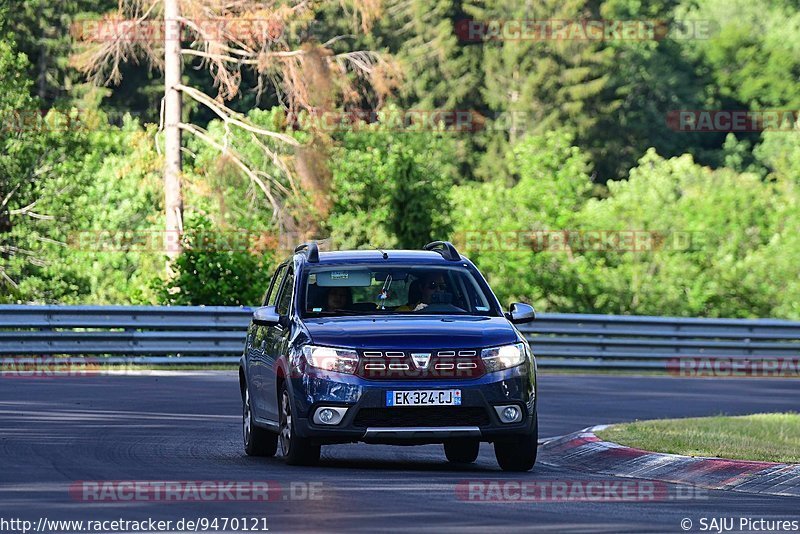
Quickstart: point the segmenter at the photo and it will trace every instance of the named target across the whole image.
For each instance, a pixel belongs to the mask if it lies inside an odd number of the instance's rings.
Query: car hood
[[[503,317],[444,316],[432,317],[373,317],[344,317],[305,319],[304,323],[314,344],[328,346],[389,350],[482,348],[517,342],[519,337],[514,327]]]

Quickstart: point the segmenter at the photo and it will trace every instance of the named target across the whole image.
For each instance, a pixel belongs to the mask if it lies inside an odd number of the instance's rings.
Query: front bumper
[[[532,433],[535,416],[535,374],[529,363],[514,368],[487,374],[477,379],[444,381],[418,380],[369,380],[355,376],[323,371],[291,379],[289,386],[295,405],[295,433],[323,444],[365,441],[370,443],[409,444],[440,443],[452,439],[466,438],[489,442],[506,437]],[[461,389],[461,406],[433,407],[386,407],[386,390]],[[334,426],[315,424],[312,419],[316,410],[323,406],[347,407],[347,411],[340,423]],[[515,423],[502,423],[494,407],[501,405],[516,405],[523,411],[522,419]]]

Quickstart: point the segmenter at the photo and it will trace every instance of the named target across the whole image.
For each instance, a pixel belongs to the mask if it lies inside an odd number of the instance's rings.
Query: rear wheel
[[[284,382],[281,387],[280,394],[280,412],[279,416],[280,428],[279,439],[281,454],[290,465],[315,465],[319,460],[321,449],[320,444],[315,444],[309,440],[296,435],[293,414],[293,409],[287,387]]]
[[[478,457],[480,444],[477,440],[463,440],[461,441],[449,441],[444,443],[444,449],[446,457],[450,462],[457,463],[474,463]]]
[[[243,400],[243,441],[246,454],[252,456],[273,456],[277,453],[278,435],[255,425],[248,388],[245,386],[245,396]]]
[[[538,449],[538,418],[535,414],[532,433],[526,435],[516,436],[495,441],[494,446],[496,459],[500,467],[505,471],[509,471],[524,472],[532,469],[536,461]]]

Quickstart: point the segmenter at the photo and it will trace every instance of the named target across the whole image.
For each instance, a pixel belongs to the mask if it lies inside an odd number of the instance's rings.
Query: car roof
[[[452,261],[444,259],[441,254],[435,251],[405,250],[386,250],[389,259],[384,259],[383,251],[371,250],[347,250],[345,251],[331,251],[319,253],[319,262],[309,263],[303,253],[298,255],[303,258],[303,262],[309,265],[378,263],[395,264],[399,263],[422,264],[455,265],[468,263],[468,259],[462,256],[461,261]]]

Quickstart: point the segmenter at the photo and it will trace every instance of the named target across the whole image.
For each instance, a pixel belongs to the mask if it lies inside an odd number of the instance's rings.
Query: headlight
[[[344,349],[306,345],[303,348],[303,354],[308,364],[316,368],[343,373],[352,374],[357,370],[358,362],[358,356],[355,350],[348,349]]]
[[[507,345],[485,349],[482,350],[481,356],[487,372],[492,372],[510,368],[523,364],[526,360],[526,351],[523,343],[516,343],[518,344]]]

